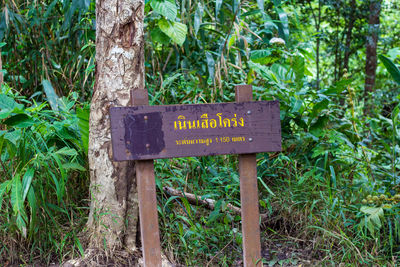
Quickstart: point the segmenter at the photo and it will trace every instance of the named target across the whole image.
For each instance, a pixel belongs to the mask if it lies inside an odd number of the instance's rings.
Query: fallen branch
[[[212,199],[206,198],[204,198],[200,196],[195,196],[194,194],[188,193],[184,193],[180,191],[170,187],[165,186],[163,189],[166,193],[172,196],[174,196],[183,197],[187,199],[190,204],[198,206],[203,206],[210,210],[214,210],[216,201]],[[241,208],[235,206],[229,203],[228,202],[227,207],[227,208],[236,214],[241,215]],[[260,214],[261,221],[265,221],[268,217],[268,214]]]

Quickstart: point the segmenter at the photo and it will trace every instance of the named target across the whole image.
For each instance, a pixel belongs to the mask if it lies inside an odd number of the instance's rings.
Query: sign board
[[[215,155],[222,154],[241,154],[276,151],[281,151],[281,137],[279,101],[258,101],[256,102],[229,103],[187,105],[152,106],[115,107],[110,109],[113,151],[114,160],[118,161],[129,160],[138,160],[179,157]]]

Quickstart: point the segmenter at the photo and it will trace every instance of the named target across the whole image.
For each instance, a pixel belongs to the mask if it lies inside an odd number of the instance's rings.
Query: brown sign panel
[[[256,102],[186,105],[154,106],[116,107],[110,109],[113,151],[114,160],[119,161],[195,156],[226,154],[241,154],[276,151],[281,151],[281,133],[279,105],[279,101],[258,101]]]

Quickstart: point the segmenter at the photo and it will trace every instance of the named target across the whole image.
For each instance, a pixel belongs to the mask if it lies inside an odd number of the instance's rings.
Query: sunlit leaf
[[[388,71],[391,75],[394,80],[399,84],[400,84],[400,71],[398,67],[388,58],[383,55],[378,55],[379,58],[382,62]]]
[[[158,22],[159,26],[162,32],[163,32],[168,36],[176,43],[181,46],[184,42],[186,38],[187,32],[187,26],[181,23],[177,22],[171,22],[164,19],[163,19]]]
[[[165,1],[159,0],[154,0],[150,2],[150,6],[152,7],[154,11],[168,19],[172,21],[174,21],[177,15],[177,7],[175,3],[175,2],[170,1],[166,0]]]
[[[206,53],[207,65],[209,74],[209,78],[213,81],[214,80],[215,72],[215,62],[212,55],[208,50]]]
[[[79,121],[78,122],[79,129],[81,136],[82,146],[86,154],[88,153],[89,132],[89,121],[90,109],[88,108],[77,108],[76,111],[77,116]]]
[[[382,207],[377,207],[361,206],[360,211],[368,215],[365,220],[366,220],[367,227],[371,234],[374,235],[375,231],[375,230],[379,230],[382,226],[381,220],[384,216],[384,212]]]
[[[20,140],[21,136],[21,130],[15,130],[11,132],[6,132],[8,133],[4,134],[4,138],[15,145],[17,145],[17,142]]]
[[[28,236],[27,235],[27,230],[26,223],[21,213],[18,213],[16,220],[16,224],[18,228],[24,237]]]
[[[24,209],[23,205],[22,192],[22,187],[21,180],[19,175],[15,175],[12,181],[11,199],[11,203],[13,210],[15,214],[22,212]]]
[[[271,55],[271,50],[269,49],[264,49],[262,50],[255,50],[251,51],[250,56],[250,58],[253,62],[263,64],[268,64],[272,62],[270,57]]]
[[[58,97],[51,83],[47,80],[43,80],[42,83],[44,91],[47,97],[48,102],[49,102],[51,107],[54,111],[58,111],[59,110],[58,103]]]
[[[67,156],[75,156],[77,155],[77,151],[75,149],[66,147],[64,147],[55,152],[55,154]]]
[[[85,171],[86,169],[81,165],[75,162],[67,162],[69,163],[65,163],[62,165],[65,170],[76,170]]]
[[[34,176],[34,169],[32,168],[28,168],[23,177],[22,182],[22,190],[23,194],[22,197],[22,201],[24,201],[27,195],[31,185],[32,180]]]
[[[275,9],[278,14],[280,22],[278,25],[280,34],[282,38],[284,38],[287,43],[289,36],[289,24],[288,17],[285,11],[282,9],[280,0],[274,0]]]
[[[19,113],[23,110],[24,106],[22,104],[18,104],[18,103],[14,101],[14,99],[4,94],[0,94],[0,119],[2,119],[7,118],[10,114],[15,113]]]
[[[204,9],[200,2],[199,2],[195,13],[194,20],[194,24],[195,34],[197,35],[199,29],[201,24],[203,15]]]

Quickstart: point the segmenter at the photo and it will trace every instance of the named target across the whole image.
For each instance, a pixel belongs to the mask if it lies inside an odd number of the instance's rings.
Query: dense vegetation
[[[195,1],[172,1],[146,0],[145,36],[146,80],[151,104],[205,103],[234,101],[234,85],[246,83],[253,85],[255,100],[280,100],[283,152],[258,154],[258,170],[260,209],[265,216],[261,223],[264,262],[271,265],[347,263],[353,265],[397,265],[400,253],[400,134],[399,112],[400,73],[399,2],[383,0],[380,16],[380,31],[377,52],[379,57],[374,90],[364,90],[366,51],[365,46],[369,36],[370,1],[344,0],[241,1],[237,0]],[[89,197],[89,180],[87,166],[88,109],[94,82],[95,24],[94,1],[84,0],[6,1],[0,12],[0,45],[4,79],[0,94],[0,265],[60,262],[83,255],[86,243],[84,236]],[[158,204],[163,250],[171,261],[190,266],[220,265],[231,266],[240,262],[241,252],[240,216],[227,208],[228,204],[240,207],[237,156],[210,157],[156,160]],[[164,187],[170,187],[217,201],[214,210],[190,204],[186,198],[167,195]]]

